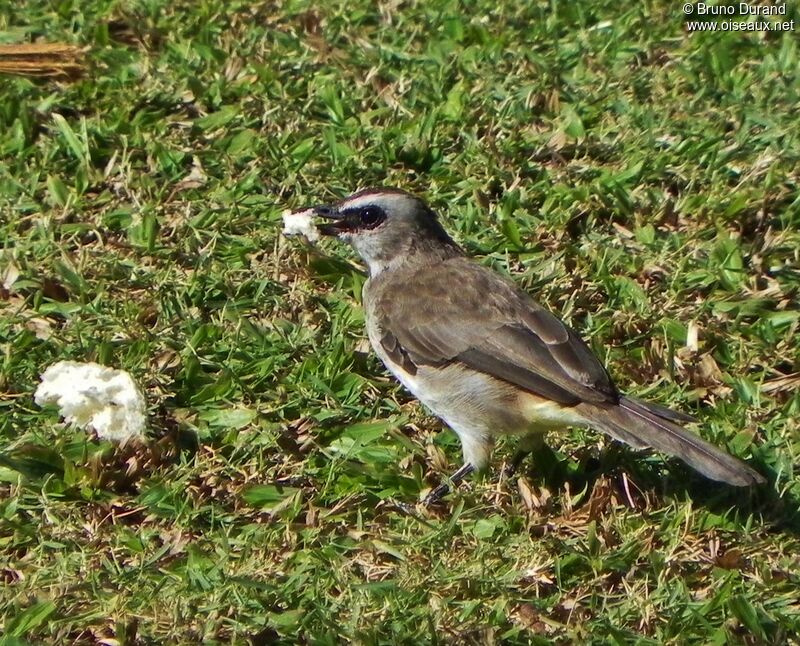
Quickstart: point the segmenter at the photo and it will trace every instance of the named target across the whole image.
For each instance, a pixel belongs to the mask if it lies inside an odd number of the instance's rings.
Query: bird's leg
[[[506,464],[502,474],[503,479],[509,479],[514,476],[523,460],[530,454],[530,451],[519,449],[514,453],[510,462]]]
[[[428,494],[424,500],[426,506],[437,502],[450,491],[450,484],[445,481]],[[466,477],[475,471],[475,467],[470,463],[464,463],[449,479],[450,483],[455,487]]]
[[[510,463],[507,464],[503,470],[502,477],[505,479],[511,478],[516,472],[523,460],[532,453],[543,446],[545,438],[545,434],[541,432],[536,432],[525,436],[520,440],[518,448],[514,454]]]

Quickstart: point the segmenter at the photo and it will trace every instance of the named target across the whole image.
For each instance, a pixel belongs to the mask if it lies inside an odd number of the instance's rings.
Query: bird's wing
[[[388,290],[377,286],[374,304],[383,349],[405,367],[442,364],[457,361],[469,367],[514,384],[533,393],[569,405],[585,402],[617,402],[619,395],[604,367],[577,334],[514,285],[494,272],[462,256],[445,261],[433,268],[405,276],[399,288]]]

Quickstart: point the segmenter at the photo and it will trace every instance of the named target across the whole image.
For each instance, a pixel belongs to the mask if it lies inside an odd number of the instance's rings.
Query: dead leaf
[[[561,130],[557,130],[550,138],[548,141],[547,146],[551,149],[555,151],[561,150],[565,145],[567,141],[567,137],[565,133]]]
[[[699,335],[700,329],[698,324],[694,321],[689,322],[687,329],[686,347],[693,352],[697,352],[699,347]]]
[[[192,164],[192,168],[189,174],[175,185],[171,195],[187,190],[202,187],[207,183],[207,176],[198,157],[193,155]]]
[[[715,360],[709,352],[702,355],[702,356],[697,369],[698,371],[699,381],[702,385],[707,386],[718,384],[722,382],[723,374]]]
[[[0,270],[0,282],[5,290],[11,290],[11,288],[18,278],[20,274],[19,268],[12,262]]]
[[[766,381],[761,386],[761,391],[768,394],[775,394],[785,392],[794,392],[800,389],[800,372],[790,374]]]
[[[65,302],[69,301],[69,293],[65,287],[56,279],[51,277],[45,277],[42,282],[42,292],[44,296],[52,300],[60,302]]]
[[[35,317],[27,320],[25,323],[25,328],[33,332],[36,337],[41,340],[47,340],[52,336],[53,332],[51,323],[46,319],[39,317]]]
[[[21,43],[15,44],[0,45],[0,73],[40,77],[62,77],[72,79],[79,77],[84,69],[83,59],[84,51],[79,47],[63,43]]]
[[[526,508],[532,511],[536,506],[533,493],[529,484],[524,477],[520,477],[517,482],[520,495]]]
[[[517,623],[525,629],[535,633],[544,633],[547,627],[545,623],[541,621],[541,614],[536,607],[529,603],[520,603],[515,606],[510,617]]]
[[[740,570],[744,564],[744,560],[742,552],[737,548],[733,548],[721,554],[717,554],[715,561],[716,565],[722,568],[732,570]]]

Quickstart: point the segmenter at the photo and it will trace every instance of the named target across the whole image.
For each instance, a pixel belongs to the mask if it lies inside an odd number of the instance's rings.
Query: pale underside
[[[368,320],[367,329],[371,344],[379,358],[395,377],[418,399],[457,434],[461,442],[464,460],[479,469],[484,469],[488,464],[493,444],[493,436],[502,435],[534,436],[571,426],[584,426],[587,422],[575,411],[486,374],[471,369],[456,361],[442,367],[420,366],[413,375],[394,362],[381,346],[377,327]]]

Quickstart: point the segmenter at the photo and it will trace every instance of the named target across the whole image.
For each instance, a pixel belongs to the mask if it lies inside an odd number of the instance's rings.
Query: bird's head
[[[372,276],[387,268],[397,266],[407,261],[426,260],[431,257],[439,257],[446,252],[450,255],[458,252],[458,248],[439,223],[435,214],[423,200],[402,190],[378,188],[360,191],[335,204],[313,207],[314,214],[329,221],[317,227],[322,234],[336,237],[351,244],[367,265]]]

